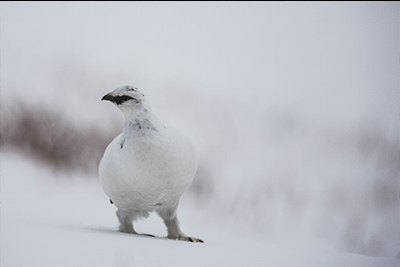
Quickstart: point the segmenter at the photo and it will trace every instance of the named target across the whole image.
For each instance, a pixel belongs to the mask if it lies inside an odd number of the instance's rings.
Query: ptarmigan
[[[168,238],[194,242],[203,242],[201,239],[186,236],[180,229],[177,217],[177,209],[180,198],[191,183],[195,174],[197,165],[195,152],[192,144],[186,137],[171,128],[164,126],[155,115],[144,95],[137,88],[127,85],[119,87],[102,98],[102,100],[108,100],[114,103],[125,115],[125,123],[123,132],[114,139],[107,147],[99,166],[99,178],[104,191],[111,201],[118,209],[116,213],[120,223],[119,231],[129,233],[137,234],[132,223],[137,218],[145,218],[154,210],[163,219],[168,231]]]

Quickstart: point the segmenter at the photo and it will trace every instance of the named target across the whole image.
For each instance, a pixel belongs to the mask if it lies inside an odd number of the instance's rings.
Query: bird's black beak
[[[104,97],[100,100],[107,100],[112,102],[118,105],[119,105],[127,101],[132,99],[136,101],[136,103],[140,102],[138,101],[134,98],[130,96],[126,95],[118,96],[114,96],[110,93],[103,96]]]
[[[113,102],[114,96],[110,95],[111,94],[106,94],[106,96],[105,94],[101,100],[104,101],[102,100],[107,100]]]

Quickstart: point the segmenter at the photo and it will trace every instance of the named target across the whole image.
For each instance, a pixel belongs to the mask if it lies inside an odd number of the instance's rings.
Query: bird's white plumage
[[[138,217],[146,217],[149,212],[156,211],[163,219],[168,229],[168,238],[198,242],[202,240],[188,237],[180,231],[176,216],[176,212],[180,197],[190,185],[195,174],[197,163],[194,149],[192,144],[186,137],[175,130],[162,124],[152,111],[149,104],[144,96],[138,89],[131,86],[122,86],[103,97],[103,100],[109,100],[117,105],[125,115],[125,124],[123,132],[114,139],[107,147],[99,166],[99,176],[102,187],[106,194],[118,208],[117,215],[120,221],[120,231],[135,233],[131,222]]]
[[[189,141],[182,135],[169,129],[160,129],[161,133],[154,133],[152,137],[142,136],[135,134],[126,135],[122,134],[118,135],[109,145],[106,150],[100,165],[100,177],[101,183],[106,194],[110,197],[117,207],[129,208],[130,207],[151,211],[156,206],[160,204],[167,205],[179,199],[179,198],[189,186],[193,178],[196,166],[196,162],[193,148]],[[121,143],[124,138],[123,144],[121,149]]]

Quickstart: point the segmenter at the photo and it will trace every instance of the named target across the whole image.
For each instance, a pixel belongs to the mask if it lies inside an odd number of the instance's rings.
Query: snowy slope
[[[109,204],[98,183],[93,179],[86,179],[80,175],[54,173],[19,155],[9,152],[2,152],[1,159],[1,267],[64,266],[286,266],[399,266],[399,262],[396,258],[372,257],[341,253],[325,248],[318,247],[317,244],[299,247],[287,246],[258,241],[245,240],[236,234],[203,211],[191,209],[189,202],[182,201],[179,213],[183,230],[189,234],[206,240],[204,245],[164,239],[166,232],[161,220],[156,215],[135,225],[139,232],[155,234],[158,238],[142,237],[118,233],[114,206]]]

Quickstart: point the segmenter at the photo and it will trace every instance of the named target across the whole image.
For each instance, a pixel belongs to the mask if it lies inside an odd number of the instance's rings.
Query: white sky
[[[309,3],[267,3],[221,2],[189,3],[102,2],[56,3],[2,2],[1,7],[1,27],[2,93],[6,99],[17,94],[22,98],[55,103],[66,110],[78,110],[103,109],[98,100],[105,93],[122,84],[133,83],[147,93],[158,106],[162,106],[166,98],[179,108],[183,101],[174,101],[173,93],[179,95],[181,91],[189,91],[189,95],[202,96],[206,99],[215,98],[223,105],[229,105],[229,101],[236,101],[241,105],[256,112],[271,108],[284,109],[319,123],[328,121],[338,124],[352,124],[361,120],[371,120],[393,136],[398,126],[399,102],[398,56],[399,44],[399,5],[395,2]]]

